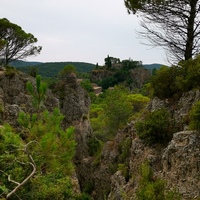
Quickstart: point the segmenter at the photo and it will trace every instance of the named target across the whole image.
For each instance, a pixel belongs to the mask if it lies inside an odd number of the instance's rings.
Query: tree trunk
[[[194,36],[194,29],[196,13],[197,0],[190,0],[190,10],[189,14],[191,15],[188,16],[188,20],[187,37],[185,53],[185,60],[187,60],[191,58],[192,58],[193,54],[193,50]]]

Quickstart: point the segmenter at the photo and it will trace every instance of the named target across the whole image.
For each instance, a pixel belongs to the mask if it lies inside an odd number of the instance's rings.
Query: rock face
[[[142,88],[142,87],[147,80],[149,80],[150,76],[151,76],[151,72],[148,70],[144,68],[134,68],[136,69],[131,69],[130,71],[130,75],[132,79],[133,79],[135,83],[134,87],[138,88]]]
[[[144,83],[150,78],[151,74],[152,73],[148,70],[142,67],[140,68],[136,68],[129,70],[130,76],[134,81],[133,85],[131,86],[134,88],[141,88]],[[111,71],[104,69],[96,69],[92,71],[91,76],[91,80],[92,82],[96,82],[101,81],[101,80],[113,75],[117,71]]]
[[[77,144],[76,156],[74,161],[77,166],[77,172],[73,179],[74,182],[80,182],[76,180],[76,176],[79,177],[85,176],[81,174],[83,170],[79,170],[85,167],[84,163],[84,159],[89,155],[88,150],[88,140],[92,135],[90,123],[88,119],[88,115],[90,103],[90,100],[87,94],[81,87],[77,81],[75,74],[69,74],[64,81],[61,86],[61,91],[57,90],[56,94],[53,94],[52,91],[48,90],[44,104],[44,108],[51,111],[56,107],[60,108],[61,112],[64,116],[63,128],[66,128],[70,126],[75,126],[75,136]],[[11,74],[7,74],[7,71],[1,71],[0,78],[0,123],[6,122],[17,128],[18,126],[17,118],[20,111],[32,111],[32,100],[26,89],[26,85],[27,81],[31,81],[35,85],[35,79],[17,71],[13,71]],[[79,190],[79,184],[76,189]]]
[[[59,100],[61,113],[65,116],[63,125],[65,129],[66,128],[70,126],[75,126],[76,130],[75,137],[76,135],[76,140],[78,144],[77,147],[77,152],[76,156],[78,160],[82,160],[84,158],[88,156],[88,148],[87,143],[88,139],[91,135],[91,127],[88,118],[90,104],[90,100],[88,95],[82,88],[78,82],[75,74],[68,74],[56,87],[56,96]]]
[[[105,146],[101,156],[101,162],[99,167],[96,171],[96,177],[103,177],[99,182],[99,186],[106,186],[109,191],[108,198],[110,200],[118,199],[123,200],[135,199],[135,195],[140,177],[139,172],[141,164],[148,161],[153,171],[155,179],[160,178],[166,181],[166,189],[169,190],[174,189],[181,195],[181,199],[185,200],[196,199],[200,197],[200,140],[200,133],[196,131],[187,131],[187,121],[186,119],[189,111],[195,102],[200,99],[199,91],[197,90],[182,95],[182,96],[178,101],[170,102],[170,100],[161,100],[157,98],[153,99],[147,108],[151,111],[164,107],[168,109],[172,113],[173,117],[180,125],[180,132],[174,133],[173,137],[167,146],[146,146],[135,134],[134,123],[131,124],[118,134],[113,141],[108,142]],[[124,149],[120,152],[120,146],[125,139],[131,140],[131,144],[128,151]],[[128,178],[124,174],[123,170],[118,166],[123,162],[128,170]],[[116,163],[115,173],[109,172],[109,167],[111,163]],[[127,151],[126,155],[126,159],[122,160],[120,159],[124,151]],[[96,188],[94,192],[98,193],[98,188]],[[107,171],[107,175],[105,175],[105,171]],[[99,199],[94,196],[94,199]]]
[[[167,180],[168,186],[170,188],[177,188],[178,192],[183,195],[183,199],[194,199],[200,196],[200,179],[199,181],[200,173],[200,136],[199,132],[195,131],[185,131],[179,132],[174,134],[174,136],[172,140],[169,144],[164,150],[161,161],[163,166],[162,170],[161,177]]]
[[[18,114],[21,111],[30,111],[31,113],[32,107],[32,101],[30,96],[27,92],[26,88],[26,84],[29,80],[30,81],[34,84],[35,84],[35,80],[31,77],[29,77],[22,73],[18,72],[14,72],[11,74],[7,74],[6,71],[1,71],[0,78],[0,121],[8,123],[15,127],[18,126],[17,120]],[[54,107],[58,107],[59,103],[58,99],[55,98],[51,92],[52,91],[48,91],[46,101],[44,102],[44,106],[49,110],[51,111]]]
[[[200,179],[199,181],[200,173],[199,169],[200,167],[200,134],[195,131],[183,131],[181,132],[175,133],[173,138],[166,148],[162,149],[158,148],[154,148],[146,146],[137,137],[132,141],[132,145],[130,151],[129,172],[133,177],[126,181],[124,176],[121,171],[117,171],[116,173],[111,176],[111,183],[110,188],[111,190],[108,199],[112,200],[113,199],[126,200],[135,198],[135,193],[137,189],[139,178],[139,168],[141,164],[148,160],[151,166],[154,173],[154,178],[160,178],[166,181],[168,190],[173,189],[180,193],[182,200],[196,199],[200,197]]]
[[[91,74],[91,81],[94,82],[101,81],[103,79],[108,77],[112,75],[112,72],[105,69],[99,69],[97,70],[93,70]]]
[[[87,189],[92,195],[95,200],[101,200],[106,198],[110,200],[129,200],[134,199],[140,178],[139,171],[141,164],[148,160],[154,173],[154,178],[160,178],[166,180],[167,185],[167,189],[175,189],[180,193],[183,200],[198,199],[200,196],[200,134],[196,131],[187,131],[187,119],[188,113],[194,103],[200,99],[200,92],[197,90],[186,93],[181,98],[174,102],[167,100],[153,99],[147,108],[151,111],[164,107],[170,111],[180,127],[180,132],[174,133],[172,140],[165,147],[157,146],[147,146],[135,134],[134,122],[132,122],[123,130],[119,131],[114,139],[106,143],[99,158],[95,160],[89,153],[88,141],[92,136],[92,131],[88,117],[90,102],[88,95],[80,86],[74,74],[70,74],[65,80],[57,85],[56,92],[54,95],[49,89],[44,105],[50,111],[55,107],[59,106],[61,111],[65,117],[63,127],[66,128],[72,125],[75,126],[75,132],[77,144],[77,153],[74,161],[76,165],[76,172],[74,180],[74,184],[79,193],[79,184],[81,189]],[[26,90],[26,85],[27,81],[35,82],[34,79],[18,72],[11,74],[6,74],[5,71],[1,71],[0,76],[0,123],[6,122],[16,127],[18,126],[17,119],[18,114],[21,110],[26,111],[31,111],[31,99]]]

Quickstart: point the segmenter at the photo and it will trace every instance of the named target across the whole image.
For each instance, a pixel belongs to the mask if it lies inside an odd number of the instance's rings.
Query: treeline
[[[31,74],[31,72],[35,71],[36,73],[41,75],[44,78],[52,78],[54,77],[67,66],[69,65],[73,65],[78,73],[87,73],[92,71],[95,67],[95,65],[90,63],[80,62],[52,62],[42,63],[36,64],[32,62],[26,64],[21,62],[20,61],[20,66],[17,62],[13,62],[12,64],[11,62],[11,66],[15,67],[19,70],[27,74]]]

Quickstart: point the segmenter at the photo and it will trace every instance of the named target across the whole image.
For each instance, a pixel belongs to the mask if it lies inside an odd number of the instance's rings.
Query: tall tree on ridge
[[[22,59],[32,55],[36,55],[39,54],[42,48],[41,46],[35,46],[33,45],[37,42],[37,38],[34,37],[31,33],[27,33],[19,26],[15,24],[10,22],[8,19],[4,18],[0,20],[0,63],[4,65],[6,65],[12,61],[19,59]]]
[[[187,60],[198,54],[200,50],[200,0],[137,0],[124,0],[125,5],[129,13],[138,14],[141,18],[141,25],[143,29],[139,33],[142,37],[149,40],[149,44],[155,46],[160,46],[164,48],[169,56],[168,59],[173,62],[174,61]]]

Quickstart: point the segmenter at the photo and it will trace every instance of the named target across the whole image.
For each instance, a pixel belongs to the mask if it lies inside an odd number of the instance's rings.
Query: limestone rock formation
[[[97,70],[92,70],[91,77],[91,81],[94,82],[101,81],[103,79],[108,77],[112,75],[112,72],[105,69],[95,69]]]
[[[75,136],[77,144],[76,157],[74,162],[77,164],[77,173],[73,177],[73,182],[76,187],[78,192],[79,188],[79,182],[76,177],[80,177],[84,175],[81,174],[82,171],[78,169],[84,168],[84,159],[89,155],[88,150],[88,140],[92,135],[90,123],[88,119],[88,115],[90,103],[89,97],[77,81],[75,74],[70,74],[65,80],[62,86],[61,91],[58,90],[55,95],[50,89],[47,92],[46,98],[43,105],[47,110],[52,111],[56,107],[60,108],[61,112],[64,116],[63,128],[67,128],[70,126],[75,126]],[[35,85],[35,79],[26,75],[23,73],[13,70],[11,74],[5,70],[0,72],[0,123],[9,123],[17,129],[18,125],[17,118],[20,111],[32,111],[32,100],[26,89],[26,85],[27,81],[31,81]]]
[[[134,87],[138,88],[142,88],[142,87],[145,83],[148,79],[149,81],[150,75],[151,77],[151,72],[148,70],[144,68],[140,67],[141,68],[135,68],[130,70],[130,75],[132,79],[133,79],[135,83]]]
[[[134,199],[140,177],[139,170],[141,164],[148,160],[153,171],[155,179],[160,178],[166,180],[167,185],[167,189],[175,189],[180,193],[183,200],[196,199],[200,197],[200,134],[196,131],[187,131],[187,121],[188,113],[195,102],[200,99],[200,92],[197,90],[186,93],[181,97],[175,101],[169,99],[163,100],[156,98],[152,100],[148,107],[149,111],[152,111],[164,107],[168,109],[179,125],[181,131],[174,134],[172,140],[165,146],[147,146],[139,139],[135,133],[134,121],[132,122],[123,129],[118,132],[113,140],[106,143],[99,158],[96,160],[89,154],[88,140],[93,137],[92,131],[88,117],[90,102],[88,95],[80,86],[76,78],[75,74],[69,74],[64,81],[58,84],[54,93],[49,90],[44,105],[47,109],[51,111],[53,107],[59,106],[62,113],[65,117],[63,127],[66,128],[72,125],[75,126],[75,132],[77,144],[77,153],[74,161],[76,165],[76,173],[73,178],[73,184],[77,192],[83,189],[87,189],[92,195],[95,200],[101,200],[105,198],[112,200],[127,200]],[[1,71],[0,76],[0,123],[6,122],[16,127],[18,126],[17,119],[18,113],[22,110],[27,111],[31,111],[31,98],[26,89],[26,85],[27,81],[35,82],[34,79],[19,72],[11,73],[10,74],[5,71]]]
[[[96,171],[97,177],[103,177],[99,182],[99,185],[105,185],[110,191],[107,198],[110,200],[116,199],[123,200],[135,199],[136,191],[137,190],[140,177],[139,172],[141,164],[148,161],[153,171],[155,179],[162,179],[166,181],[166,190],[176,190],[181,195],[181,199],[186,200],[198,199],[200,196],[200,161],[200,133],[196,131],[187,131],[187,120],[183,117],[187,117],[192,106],[196,101],[200,99],[199,90],[191,91],[182,95],[179,99],[173,102],[169,100],[161,100],[157,98],[154,98],[147,108],[151,111],[164,107],[167,108],[171,112],[174,119],[181,124],[180,129],[183,130],[174,134],[172,140],[165,146],[161,146],[157,145],[153,146],[148,146],[135,135],[134,123],[129,124],[124,130],[117,134],[114,140],[107,143],[102,152],[100,166]],[[126,159],[122,162],[126,164],[128,171],[128,178],[124,176],[123,171],[119,167],[114,168],[116,169],[115,173],[109,173],[105,177],[105,172],[109,167],[111,163],[115,163],[117,167],[121,163],[120,159],[122,152],[119,150],[121,142],[126,138],[128,138],[132,141]],[[95,191],[97,194],[100,189],[96,188]],[[124,151],[128,151],[125,148]]]
[[[184,131],[175,133],[173,138],[169,145],[165,148],[163,153],[161,162],[163,166],[162,167],[161,177],[167,180],[168,186],[170,188],[177,188],[178,192],[183,196],[183,199],[195,199],[200,196],[200,179],[199,181],[200,173],[200,133],[196,131]]]

